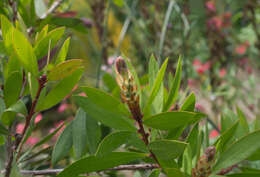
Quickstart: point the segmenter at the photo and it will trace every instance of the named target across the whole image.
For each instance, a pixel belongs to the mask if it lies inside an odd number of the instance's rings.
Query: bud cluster
[[[215,159],[216,150],[214,146],[211,146],[207,148],[203,156],[201,156],[196,165],[195,168],[192,169],[192,177],[206,177],[210,176],[211,172],[211,168],[214,163]]]

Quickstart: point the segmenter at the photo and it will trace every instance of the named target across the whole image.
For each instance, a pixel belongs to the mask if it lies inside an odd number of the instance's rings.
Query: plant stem
[[[99,34],[101,45],[100,59],[98,60],[97,73],[96,80],[97,78],[96,84],[96,88],[99,88],[100,82],[101,68],[103,59],[104,60],[106,60],[107,56],[107,41],[106,43],[107,32],[108,14],[110,8],[111,0],[108,0],[108,4],[103,17],[97,18],[97,17],[95,18],[96,20],[95,24]],[[103,27],[99,24],[102,23],[99,19],[103,20]],[[95,15],[97,16],[101,16],[103,15],[97,14]],[[99,5],[100,1],[98,4]]]
[[[175,1],[174,0],[170,0],[167,11],[166,10],[166,14],[165,16],[163,25],[160,37],[159,50],[158,54],[159,60],[159,64],[160,66],[163,61],[162,58],[161,54],[162,56],[162,51],[165,39],[167,28],[169,21],[171,13],[173,9],[173,7],[175,3]]]

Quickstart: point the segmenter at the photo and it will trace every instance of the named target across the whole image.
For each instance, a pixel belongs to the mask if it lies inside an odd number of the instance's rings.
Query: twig
[[[218,173],[216,174],[220,175],[224,175],[232,171],[233,169],[238,167],[238,165],[233,165],[233,166],[223,169]]]
[[[58,0],[54,2],[51,6],[46,12],[46,13],[43,14],[40,18],[40,19],[44,19],[45,18],[50,14],[54,12],[60,5],[63,1],[64,0]]]
[[[106,40],[107,32],[108,14],[110,8],[111,0],[108,0],[108,3],[105,14],[103,21],[103,27],[99,26],[97,23],[101,23],[96,21],[96,26],[97,26],[99,33],[101,44],[102,48],[101,46],[100,58],[98,62],[97,75],[96,87],[98,88],[100,83],[101,68],[102,64],[102,60],[106,60],[107,56],[107,44]]]
[[[167,29],[167,28],[169,21],[172,10],[175,3],[175,1],[174,0],[170,0],[167,11],[166,10],[166,14],[165,16],[163,25],[160,37],[159,50],[158,56],[159,58],[159,66],[162,62],[162,58],[161,60],[162,55],[161,57],[164,41],[165,41],[165,37]]]
[[[11,6],[13,13],[13,17],[12,20],[14,24],[17,19],[17,2],[14,0],[9,0],[9,5]]]
[[[129,165],[120,165],[116,167],[107,169],[101,171],[114,171],[131,170],[146,170],[159,168],[159,165],[157,164],[131,164]],[[21,170],[20,173],[24,175],[31,175],[35,176],[40,175],[55,175],[60,172],[64,170],[62,169],[47,169],[45,170]],[[1,171],[0,174],[3,174],[4,172],[5,171]]]

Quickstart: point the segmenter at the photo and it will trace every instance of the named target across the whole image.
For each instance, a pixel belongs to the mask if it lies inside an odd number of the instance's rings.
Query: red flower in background
[[[227,72],[225,68],[221,68],[223,69],[220,69],[219,74],[220,78],[223,78],[226,74]]]
[[[222,18],[218,16],[215,16],[211,18],[207,21],[208,28],[212,29],[213,30],[219,30],[217,31],[221,30],[222,26],[223,28],[223,22]]]
[[[209,138],[212,139],[218,136],[219,136],[219,135],[218,131],[214,130],[212,130],[209,135]]]
[[[198,74],[202,74],[206,71],[210,69],[211,65],[210,61],[208,61],[205,63],[204,64],[199,61],[201,60],[196,59],[193,61],[193,65]]]
[[[215,13],[216,11],[215,3],[212,1],[207,1],[205,4],[207,10],[212,13]]]
[[[235,53],[240,55],[244,55],[246,53],[247,49],[250,45],[248,41],[245,42],[241,44],[235,48]]]

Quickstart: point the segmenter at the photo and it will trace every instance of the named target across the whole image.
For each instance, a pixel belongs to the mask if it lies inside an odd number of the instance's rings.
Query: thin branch
[[[131,170],[148,170],[152,169],[159,168],[159,165],[157,164],[133,164],[129,165],[120,165],[116,167],[107,169],[102,171],[114,171]],[[48,169],[44,170],[21,170],[20,173],[24,175],[34,175],[32,176],[41,175],[57,175],[55,174],[59,173],[64,170],[62,169]],[[5,172],[3,170],[0,174]]]
[[[54,2],[51,6],[46,12],[46,13],[43,14],[40,18],[40,19],[44,19],[45,18],[52,13],[60,6],[63,1],[64,0],[58,0]]]

